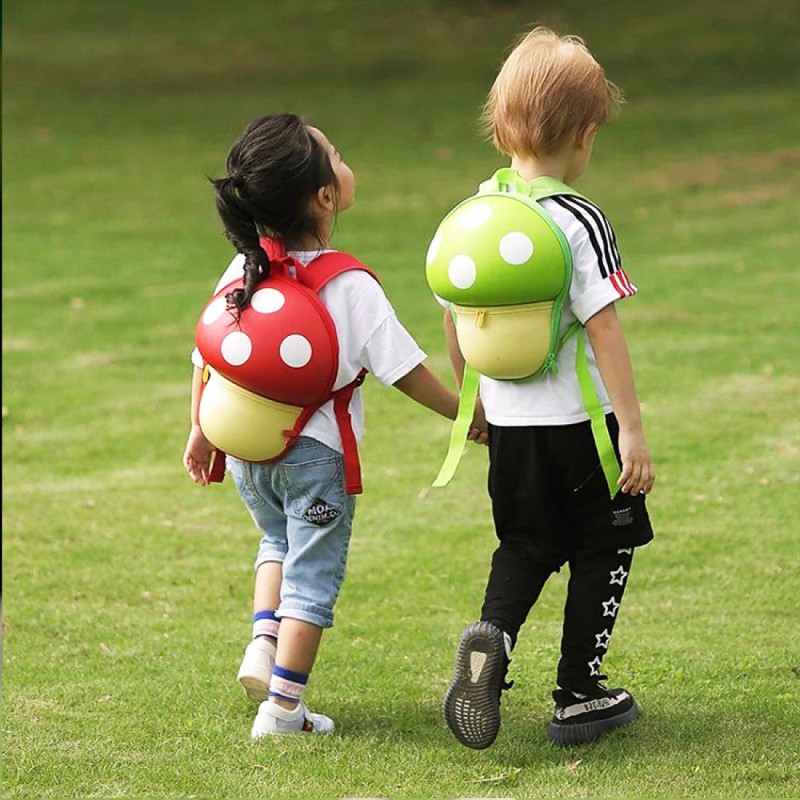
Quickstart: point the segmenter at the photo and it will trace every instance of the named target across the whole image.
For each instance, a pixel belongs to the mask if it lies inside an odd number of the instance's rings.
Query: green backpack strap
[[[534,200],[539,201],[544,198],[556,195],[568,195],[580,197],[586,199],[583,195],[568,185],[557,179],[549,176],[541,176],[534,179],[528,184],[529,188],[529,197]]]
[[[590,372],[586,355],[586,335],[579,322],[574,322],[563,336],[562,344],[579,331],[576,347],[576,374],[583,402],[590,419],[591,428],[596,447],[611,498],[615,497],[620,488],[617,483],[621,473],[615,451],[606,425],[605,414]],[[538,201],[552,195],[569,195],[587,199],[571,187],[557,179],[549,176],[541,176],[530,182],[530,197]]]
[[[620,488],[617,482],[621,474],[619,465],[606,423],[605,414],[589,369],[586,353],[586,335],[582,325],[576,321],[568,330],[563,338],[565,342],[573,335],[577,333],[576,354],[576,373],[584,407],[589,415],[591,428],[595,444],[611,498],[615,497]]]
[[[464,450],[478,395],[480,375],[473,367],[466,363],[462,380],[457,415],[452,427],[448,450],[438,475],[431,486],[437,488],[442,488],[450,482],[459,464]]]
[[[479,193],[513,193],[537,201],[546,197],[556,195],[571,195],[581,197],[585,197],[570,186],[551,176],[541,176],[529,181],[525,181],[514,168],[501,168],[496,171],[492,177],[479,185]]]
[[[577,333],[576,352],[576,374],[583,402],[590,419],[590,425],[601,465],[611,498],[615,497],[620,488],[617,483],[621,472],[614,448],[606,425],[605,414],[590,372],[586,355],[585,334],[580,323],[575,321],[565,334],[564,342]],[[455,474],[464,450],[478,395],[480,374],[467,363],[464,369],[457,416],[452,428],[447,455],[432,486],[436,488],[445,487]]]

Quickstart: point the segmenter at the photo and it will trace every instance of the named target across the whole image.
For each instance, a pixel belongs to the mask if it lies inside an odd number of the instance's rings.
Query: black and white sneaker
[[[512,684],[504,682],[509,662],[504,633],[500,629],[488,622],[476,622],[469,626],[462,635],[457,652],[455,675],[445,695],[442,709],[445,720],[450,730],[460,743],[474,749],[485,749],[494,742],[500,727],[500,697],[502,690],[510,688]]]
[[[606,732],[632,721],[638,714],[638,707],[632,695],[624,689],[606,689],[598,684],[595,691],[588,695],[578,695],[568,690],[558,689],[552,693],[555,704],[554,715],[548,729],[548,737],[559,745],[573,745],[587,743],[594,740]]]

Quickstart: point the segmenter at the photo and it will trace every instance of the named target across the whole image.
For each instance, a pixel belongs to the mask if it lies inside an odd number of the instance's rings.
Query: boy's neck
[[[513,156],[510,166],[517,171],[521,178],[526,181],[531,181],[538,177],[547,176],[565,182],[568,172],[567,160],[560,154],[546,155],[542,157],[532,156]]]

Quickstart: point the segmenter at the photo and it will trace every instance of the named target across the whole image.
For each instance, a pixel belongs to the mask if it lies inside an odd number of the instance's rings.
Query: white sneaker
[[[251,736],[255,739],[271,735],[300,734],[331,734],[334,730],[334,721],[326,716],[309,712],[301,702],[293,709],[289,710],[270,700],[261,703],[255,720],[252,727]]]
[[[276,646],[272,640],[265,637],[258,637],[250,642],[247,646],[238,672],[237,679],[242,686],[248,698],[256,702],[262,702],[268,698],[269,685],[275,661],[276,651]]]

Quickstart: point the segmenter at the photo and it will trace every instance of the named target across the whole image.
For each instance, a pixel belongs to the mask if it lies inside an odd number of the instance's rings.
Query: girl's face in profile
[[[329,156],[331,165],[339,183],[337,203],[337,211],[344,211],[352,206],[355,198],[355,179],[352,170],[343,160],[341,155],[335,147],[328,139],[323,132],[316,128],[309,126],[308,130],[324,147]]]

